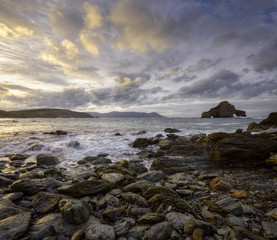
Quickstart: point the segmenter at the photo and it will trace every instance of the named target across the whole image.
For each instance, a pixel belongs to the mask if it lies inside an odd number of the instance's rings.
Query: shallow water
[[[23,152],[34,156],[40,153],[47,153],[59,156],[63,161],[62,166],[67,167],[75,163],[79,160],[86,156],[95,156],[101,153],[107,153],[114,162],[123,159],[128,159],[130,154],[137,154],[140,150],[131,148],[128,144],[139,137],[153,137],[159,134],[167,135],[163,132],[165,128],[176,128],[182,131],[178,135],[188,136],[193,134],[202,133],[208,134],[214,132],[222,131],[227,132],[233,132],[237,129],[241,129],[246,130],[249,123],[255,121],[260,123],[261,119],[251,118],[237,118],[215,119],[187,118],[119,118],[112,119],[108,118],[76,119],[61,119],[63,118],[53,119],[0,119],[0,157],[4,157],[7,154]],[[55,130],[63,130],[68,132],[69,134],[65,136],[58,136],[43,134],[45,132],[57,131]],[[43,144],[43,149],[34,151],[29,149],[32,144]],[[80,145],[74,148],[69,143],[73,141],[78,141]],[[135,135],[142,130],[147,132],[141,135]],[[120,133],[120,136],[116,136],[115,133]]]

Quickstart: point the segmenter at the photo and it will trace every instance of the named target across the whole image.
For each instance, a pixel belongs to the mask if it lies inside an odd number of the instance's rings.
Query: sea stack
[[[246,117],[246,112],[242,110],[237,110],[234,105],[231,104],[227,101],[221,101],[219,105],[215,107],[210,109],[209,111],[205,112],[202,113],[201,118],[212,118],[210,117],[219,118],[228,118],[233,117],[234,113],[236,116],[245,117]]]

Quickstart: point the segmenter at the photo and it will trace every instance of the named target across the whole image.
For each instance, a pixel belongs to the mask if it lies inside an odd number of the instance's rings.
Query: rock
[[[37,166],[41,166],[46,165],[46,166],[59,164],[60,162],[58,158],[58,157],[51,155],[44,154],[40,154],[36,156],[37,164]]]
[[[114,222],[120,218],[122,214],[122,210],[120,208],[116,208],[111,206],[108,206],[103,212],[101,216],[101,218],[103,221]]]
[[[245,111],[241,110],[236,110],[236,108],[231,104],[227,101],[221,101],[219,105],[213,108],[212,108],[207,112],[203,112],[201,118],[211,118],[209,117],[220,118],[233,117],[233,115],[246,117],[246,115]]]
[[[72,199],[64,199],[59,202],[59,209],[63,216],[66,222],[70,224],[80,224],[86,222],[89,216],[89,210],[88,206],[86,202],[82,200]]]
[[[143,190],[141,189],[147,188],[155,185],[154,184],[154,183],[147,180],[140,180],[123,187],[123,191],[126,192],[139,192]]]
[[[11,154],[9,157],[9,158],[11,161],[18,160],[24,160],[30,157],[31,156],[23,153],[17,153],[15,154]]]
[[[172,225],[168,222],[162,222],[154,225],[145,233],[144,238],[146,240],[166,240],[170,238],[171,234],[171,233],[173,229]]]
[[[147,138],[137,138],[136,140],[131,143],[130,144],[131,147],[134,148],[145,148],[149,145],[148,140]]]
[[[114,240],[116,237],[113,227],[108,225],[100,224],[94,224],[90,226],[86,229],[85,235],[86,239],[87,240],[100,240],[98,239],[105,240]]]
[[[68,134],[68,132],[61,130],[56,130],[54,133],[55,136],[66,135]]]
[[[28,151],[41,151],[44,147],[44,145],[37,143],[33,143],[35,144],[30,145],[28,149]]]
[[[20,179],[34,179],[36,178],[41,179],[45,177],[44,172],[42,171],[31,171],[29,172],[25,172],[27,173],[20,174]]]
[[[232,189],[233,188],[233,184],[227,179],[221,177],[217,177],[211,181],[210,184],[209,184],[213,192],[214,191],[228,191]]]
[[[57,194],[55,194],[44,192],[40,192],[36,194],[32,201],[33,208],[34,208],[36,212],[44,214],[47,213],[54,211],[59,208],[58,207],[58,206],[61,196]]]
[[[82,229],[79,230],[72,235],[71,240],[81,240],[83,236],[85,233],[86,232]]]
[[[101,158],[98,158],[90,162],[94,165],[104,165],[111,164],[112,163],[111,159],[105,158],[103,157],[99,157]]]
[[[169,176],[168,175],[168,179],[170,183],[177,184],[178,186],[182,186],[190,184],[195,184],[196,182],[195,176],[184,173],[176,173],[174,174],[173,174]]]
[[[145,215],[141,216],[138,220],[139,223],[144,224],[151,224],[158,223],[164,220],[165,218],[166,217],[162,214],[156,213],[146,213]]]
[[[98,209],[104,209],[109,206],[115,207],[119,207],[121,206],[120,204],[120,200],[114,196],[109,194],[107,194],[103,197],[98,201],[97,201],[96,205]]]
[[[136,225],[138,226],[134,226],[130,227],[129,232],[128,230],[128,235],[129,239],[143,239],[146,231],[150,228],[150,225]]]
[[[205,173],[200,175],[198,178],[199,181],[205,180],[209,180],[213,179],[217,177],[220,177],[222,174],[219,172],[212,172],[208,173]]]
[[[24,194],[21,192],[13,192],[15,193],[11,193],[4,196],[3,199],[6,199],[11,201],[15,201],[21,198],[21,196],[22,198]]]
[[[77,141],[71,141],[67,144],[68,146],[69,147],[76,148],[80,146],[80,143]]]
[[[126,235],[131,225],[131,222],[127,220],[124,221],[115,225],[114,226],[114,230],[116,234],[116,236],[121,236]]]
[[[179,232],[183,232],[184,223],[185,225],[190,219],[191,221],[192,217],[181,213],[175,212],[171,212],[166,215],[166,220],[172,224],[175,229]]]
[[[240,203],[239,203],[232,198],[230,197],[225,197],[225,198],[218,200],[214,203],[210,203],[209,208],[213,211],[215,211],[223,215],[231,214],[237,216],[241,215],[243,213],[243,209]]]
[[[74,196],[79,197],[96,194],[99,193],[106,192],[111,189],[111,185],[110,182],[103,180],[87,180],[69,185],[65,185],[57,189],[60,191],[66,193],[68,193]]]
[[[204,232],[205,231],[199,228],[197,228],[193,231],[192,238],[193,236],[193,240],[203,240]]]
[[[227,224],[231,227],[236,226],[245,227],[244,221],[241,218],[234,216],[230,214],[229,214],[226,219]]]
[[[164,132],[170,133],[174,133],[181,132],[180,130],[173,128],[168,128],[164,129]]]
[[[148,169],[143,165],[145,164],[140,164],[134,163],[136,164],[131,163],[129,166],[129,170],[130,170],[138,174],[142,174],[148,171]]]
[[[24,212],[28,212],[29,210],[18,206],[14,204],[14,203],[9,200],[0,200],[0,220],[2,220],[8,217],[19,214]]]
[[[148,213],[150,213],[153,211],[149,208],[143,208],[135,207],[131,209],[131,215],[135,216],[139,216],[144,215]]]
[[[31,219],[31,213],[29,212],[24,212],[26,213],[21,213],[4,219],[0,221],[0,239],[3,240],[12,240],[17,239],[25,233],[28,229]]]
[[[277,220],[277,208],[275,208],[271,210],[266,213],[265,216],[269,217],[275,220]]]
[[[156,194],[161,194],[174,197],[177,198],[179,198],[179,195],[173,190],[169,188],[161,186],[153,186],[143,189],[142,190],[143,196],[147,199],[148,199],[155,195]]]
[[[265,160],[265,163],[270,166],[277,166],[277,154],[273,154],[273,155],[269,157],[269,158]]]
[[[123,175],[127,181],[135,181],[137,174],[132,171],[129,170],[116,164],[108,166],[104,166],[95,168],[95,172],[100,176],[105,173],[119,173]]]
[[[153,182],[157,182],[166,177],[165,173],[162,171],[157,171],[153,170],[155,171],[149,171],[144,173],[137,176],[137,179],[142,180],[147,180]]]
[[[51,225],[49,226],[48,226],[42,229],[35,234],[31,236],[33,237],[30,239],[39,240],[44,239],[51,236],[55,236],[56,234],[55,228]]]
[[[131,204],[135,204],[139,206],[146,207],[148,206],[148,204],[146,200],[141,196],[137,194],[131,192],[127,192],[125,193],[121,193],[121,195],[125,201],[126,201]]]
[[[120,185],[122,182],[123,184],[124,178],[124,176],[122,174],[118,173],[105,173],[107,174],[103,174],[101,177],[102,179],[107,181],[111,183],[113,186],[114,187]]]
[[[264,238],[255,234],[254,234],[248,230],[242,227],[236,226],[234,226],[233,229],[227,232],[224,237],[224,240],[239,239],[243,239],[260,240],[264,240]]]
[[[11,185],[11,189],[15,192],[20,191],[26,194],[33,195],[40,191],[55,189],[63,185],[62,184],[62,183],[54,179],[50,178],[45,178],[41,179],[20,179],[16,181]]]
[[[215,233],[216,233],[217,229],[215,226],[207,222],[200,220],[196,220],[198,219],[191,218],[190,220],[186,222],[183,226],[184,230],[183,228],[184,233],[188,234],[192,234],[194,230],[198,228],[203,230],[205,235],[211,235]]]
[[[271,113],[270,113],[268,117],[261,122],[260,121],[260,126],[261,124],[264,128],[268,129],[269,128],[276,128],[277,126],[277,112],[273,112]]]
[[[262,225],[264,232],[265,236],[270,239],[277,239],[277,222],[272,222],[262,221]]]
[[[243,190],[237,190],[231,194],[231,197],[236,198],[247,198],[247,193]]]
[[[255,122],[252,122],[248,125],[247,132],[258,132],[266,130],[264,128],[264,127],[259,124]]]
[[[3,176],[0,176],[0,187],[7,187],[13,183],[13,180],[10,179]]]

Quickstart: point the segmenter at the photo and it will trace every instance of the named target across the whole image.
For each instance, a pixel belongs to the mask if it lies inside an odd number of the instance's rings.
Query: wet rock
[[[224,237],[224,240],[239,239],[245,239],[260,240],[264,240],[264,238],[253,233],[246,229],[241,227],[235,226],[235,227],[227,232]]]
[[[82,200],[72,199],[64,199],[59,202],[59,209],[63,216],[66,222],[70,224],[79,224],[83,223],[88,219],[89,215],[89,210],[88,206],[86,202]]]
[[[31,239],[35,240],[39,240],[44,239],[51,236],[55,236],[56,234],[55,228],[51,225],[49,226],[48,226],[42,229],[38,232],[36,234],[32,235],[32,238]]]
[[[204,230],[199,228],[197,228],[193,231],[192,238],[193,236],[193,240],[203,240],[204,234]]]
[[[0,239],[3,240],[12,240],[17,239],[25,233],[28,229],[31,219],[31,213],[29,212],[24,212],[26,213],[21,213],[4,219],[0,221]]]
[[[15,192],[20,191],[26,194],[33,195],[40,191],[55,189],[63,185],[62,184],[62,183],[54,179],[50,178],[45,178],[41,179],[21,179],[16,181],[11,185],[11,189]]]
[[[85,234],[86,240],[100,240],[98,239],[107,240],[114,240],[116,237],[113,227],[108,225],[100,224],[94,224],[90,226],[86,229],[86,230]]]
[[[27,173],[20,174],[20,179],[25,179],[29,178],[32,179],[36,178],[41,179],[45,177],[45,175],[43,171],[28,171],[30,172],[25,172]]]
[[[262,221],[262,225],[264,232],[265,236],[270,239],[277,239],[277,222],[272,222]]]
[[[155,195],[156,194],[161,194],[174,197],[177,198],[179,198],[179,195],[173,190],[169,188],[161,186],[153,186],[142,190],[143,196],[147,199],[148,199]]]
[[[173,229],[172,225],[168,222],[162,222],[154,225],[145,233],[144,238],[146,240],[166,240],[170,238],[171,234],[171,233]]]
[[[28,149],[28,151],[41,151],[44,147],[44,145],[37,143],[33,143],[35,144],[30,145]]]
[[[118,173],[122,174],[125,178],[126,180],[131,181],[135,181],[135,179],[137,175],[136,173],[118,165],[115,164],[113,165],[101,167],[97,167],[95,170],[95,172],[101,176],[102,174],[107,173]]]
[[[205,235],[211,235],[215,233],[216,233],[217,230],[215,226],[207,222],[201,220],[197,220],[197,219],[192,218],[183,225],[184,229],[183,228],[184,233],[191,234],[192,234],[194,230],[198,228],[203,230]]]
[[[164,129],[164,132],[170,133],[174,133],[181,132],[180,130],[173,128],[168,128]]]
[[[120,219],[120,218],[122,214],[122,210],[120,208],[116,208],[111,206],[108,206],[103,212],[101,216],[101,218],[103,221],[114,222],[119,219]]]
[[[107,174],[103,174],[101,177],[102,179],[107,181],[111,183],[113,186],[114,187],[119,185],[123,183],[124,179],[124,176],[122,174],[118,173],[105,173]]]
[[[241,218],[234,216],[230,214],[229,214],[226,219],[227,224],[231,227],[236,226],[245,227],[244,221]]]
[[[156,213],[146,213],[145,215],[141,216],[138,220],[139,223],[144,224],[152,224],[162,222],[165,218],[166,217],[162,214]]]
[[[94,165],[104,165],[111,164],[112,163],[111,159],[105,158],[103,157],[99,157],[101,158],[98,158],[90,162]]]
[[[222,176],[222,175],[221,173],[217,171],[217,172],[206,173],[202,174],[198,177],[198,180],[202,181],[203,180],[210,180],[215,178],[218,177]]]
[[[2,176],[0,176],[0,187],[6,187],[12,184],[13,182],[14,181],[10,179]]]
[[[61,130],[56,130],[54,133],[55,136],[66,135],[68,134],[68,132]]]
[[[130,227],[129,232],[128,230],[128,235],[129,239],[143,239],[144,235],[147,229],[148,230],[151,226],[149,225],[136,225],[138,226],[134,226]]]
[[[61,198],[61,196],[57,194],[55,194],[44,192],[40,192],[36,194],[32,201],[33,208],[34,208],[36,212],[44,214],[44,213],[48,213],[56,210],[57,208],[58,210],[58,205]]]
[[[59,164],[60,162],[58,158],[58,157],[52,155],[44,154],[40,154],[36,156],[37,164],[37,166],[41,166],[46,165],[46,166]]]
[[[184,231],[183,230],[184,224],[186,224],[190,219],[191,221],[192,217],[181,213],[175,212],[171,212],[166,215],[166,220],[171,223],[176,230],[180,232]]]
[[[68,193],[74,196],[79,197],[95,194],[99,193],[106,192],[110,189],[111,189],[111,185],[108,181],[102,180],[87,180],[69,185],[65,185],[57,189],[60,191],[66,193]]]
[[[252,122],[248,125],[247,132],[258,132],[263,131],[265,130],[263,126],[255,122]]]
[[[148,169],[143,165],[145,164],[135,163],[130,163],[129,167],[129,171],[130,170],[138,174],[142,174],[148,171]]]
[[[70,141],[67,145],[69,146],[67,147],[78,148],[80,145],[81,144],[77,141]]]
[[[273,155],[269,157],[269,158],[265,160],[265,163],[270,166],[277,166],[277,154],[273,154]]]
[[[139,216],[144,215],[148,213],[150,213],[153,211],[149,208],[143,208],[135,207],[131,209],[131,214],[134,216]]]
[[[128,192],[140,192],[143,190],[141,189],[147,188],[155,185],[154,184],[154,183],[147,180],[140,180],[125,186],[124,188],[123,186],[123,191]]]
[[[232,181],[231,183],[228,179],[226,179],[221,177],[217,177],[211,181],[210,184],[209,184],[213,192],[214,191],[228,191],[232,189],[233,187]]]
[[[118,207],[120,207],[120,200],[114,196],[110,194],[107,194],[103,197],[98,201],[97,201],[96,205],[98,209],[104,209],[109,206]]]
[[[129,203],[139,205],[137,206],[147,207],[148,205],[147,201],[141,196],[137,194],[131,192],[127,192],[125,193],[121,193],[121,195],[125,201],[127,201]]]
[[[213,211],[215,211],[224,215],[231,214],[237,216],[241,215],[243,213],[243,209],[240,203],[239,203],[232,198],[230,197],[226,197],[213,203],[211,203],[209,204],[209,208]]]
[[[31,156],[23,153],[17,153],[15,154],[11,154],[9,157],[9,158],[11,161],[18,160],[24,160],[30,157]]]
[[[196,183],[196,181],[194,177],[194,176],[184,173],[178,173],[168,176],[169,183],[170,182],[174,184],[177,184],[179,186],[187,185],[188,184],[192,184]]]
[[[237,190],[231,194],[231,197],[236,198],[247,198],[247,193],[243,190]]]
[[[28,212],[28,209],[23,208],[16,205],[12,202],[9,200],[0,200],[0,220],[2,220],[8,217],[19,214],[24,212]]]
[[[114,226],[114,230],[116,234],[116,236],[122,236],[126,235],[131,225],[131,222],[127,220],[125,221],[124,221],[115,225]]]
[[[277,208],[275,208],[271,210],[266,213],[265,216],[269,217],[275,220],[277,220]]]
[[[136,140],[131,143],[130,144],[131,147],[134,148],[145,148],[149,145],[148,140],[147,138],[137,138]]]
[[[2,199],[6,199],[11,201],[15,201],[23,197],[24,194],[21,192],[13,192],[15,193],[6,194],[5,197],[4,195]]]
[[[71,240],[81,240],[83,237],[85,233],[86,232],[82,229],[79,230],[72,235]]]
[[[142,180],[146,180],[154,182],[157,182],[166,177],[165,173],[162,171],[149,171],[147,172],[146,172],[137,176],[137,179]]]

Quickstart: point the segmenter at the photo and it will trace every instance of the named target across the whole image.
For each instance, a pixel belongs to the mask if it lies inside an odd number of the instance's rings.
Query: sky
[[[133,111],[156,112],[169,117],[196,117],[225,100],[235,105],[237,109],[246,110],[248,116],[265,116],[277,109],[277,0],[95,0],[0,0],[0,110],[15,110],[39,108],[64,108],[86,112]]]

